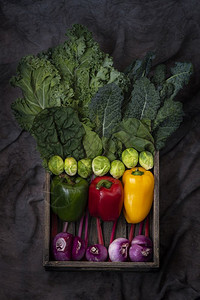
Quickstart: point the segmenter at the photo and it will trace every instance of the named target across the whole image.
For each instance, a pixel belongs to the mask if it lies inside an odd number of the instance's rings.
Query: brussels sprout
[[[144,168],[147,170],[151,169],[152,168],[153,168],[154,163],[154,159],[152,153],[148,151],[142,151],[139,155],[139,164]]]
[[[110,173],[113,177],[117,179],[121,177],[123,174],[125,170],[125,166],[124,166],[123,162],[122,162],[119,160],[115,160],[111,162]]]
[[[78,161],[78,172],[79,176],[83,177],[81,178],[86,178],[90,176],[92,173],[92,160],[88,158],[84,159],[80,159],[82,160]]]
[[[138,162],[138,152],[133,148],[129,148],[125,149],[122,153],[122,160],[126,167],[128,168],[132,168],[136,166]]]
[[[64,164],[63,159],[59,156],[56,155],[51,157],[48,163],[48,167],[51,172],[55,175],[57,175],[61,174],[64,170]]]
[[[104,156],[98,156],[93,159],[92,164],[93,173],[98,176],[102,176],[106,174],[110,169],[110,162],[108,158]]]
[[[73,176],[77,173],[77,161],[72,157],[67,157],[64,162],[64,167],[65,171],[68,175]]]

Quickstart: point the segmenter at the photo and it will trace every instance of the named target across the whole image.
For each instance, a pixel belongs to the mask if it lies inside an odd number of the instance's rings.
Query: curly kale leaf
[[[152,120],[155,118],[157,111],[160,106],[160,98],[159,93],[149,79],[145,77],[142,77],[135,82],[131,95],[131,99],[127,106],[125,108],[124,113],[124,117],[125,119],[130,118],[145,119],[143,118]]]
[[[51,156],[55,155],[59,155],[64,159],[68,156],[72,156],[78,160],[84,157],[85,155],[84,149],[82,143],[83,136],[85,135],[85,131],[83,126],[79,119],[77,114],[72,108],[68,107],[55,107],[51,108],[47,108],[42,111],[35,117],[32,128],[31,132],[34,138],[36,139],[38,151],[40,152],[41,156],[44,161],[48,161]]]
[[[84,25],[75,24],[67,32],[68,40],[62,44],[51,50],[51,54],[49,54],[49,58],[59,71],[63,82],[67,82],[73,92],[70,97],[68,97],[66,103],[73,107],[78,111],[81,118],[87,118],[89,113],[88,108],[91,98],[95,95],[99,88],[105,85],[105,84],[114,82],[124,89],[126,87],[128,80],[123,73],[118,72],[113,66],[113,59],[101,51],[97,42],[95,42],[92,35]]]
[[[95,96],[93,97],[91,102],[89,106],[90,116],[91,122],[94,124],[95,130],[100,137],[105,137],[109,138],[116,126],[121,120],[121,107],[123,99],[122,91],[118,85],[111,83],[99,89]]]
[[[171,99],[166,99],[168,100],[165,100],[164,104],[159,110],[157,114],[156,118],[153,123],[153,134],[155,141],[155,146],[157,150],[161,150],[165,145],[167,140],[171,135],[173,133],[178,129],[183,119],[184,112],[183,111],[182,107],[182,103],[177,101],[176,102]]]
[[[60,106],[62,101],[65,97],[65,92],[66,88],[60,85],[60,76],[57,70],[49,61],[45,59],[32,56],[27,56],[22,58],[18,66],[17,71],[17,75],[11,78],[11,83],[14,87],[18,87],[22,90],[23,98],[18,98],[11,106],[17,121],[22,128],[28,131],[30,131],[35,117],[40,111],[48,107]]]

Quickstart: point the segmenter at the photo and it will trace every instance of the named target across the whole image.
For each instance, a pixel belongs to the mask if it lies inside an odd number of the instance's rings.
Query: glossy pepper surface
[[[148,171],[141,167],[136,167],[129,170],[125,171],[123,175],[122,180],[124,187],[124,215],[128,223],[138,223],[145,219],[150,211],[152,204],[153,200],[154,188],[154,177],[152,173]]]
[[[69,222],[77,221],[82,215],[86,207],[88,198],[88,189],[89,185],[87,181],[79,176],[74,178],[67,175],[61,175],[54,177],[51,183],[51,207],[54,213],[58,215],[61,220]]]
[[[96,177],[91,183],[89,189],[89,196],[88,205],[89,211],[91,216],[100,218],[104,221],[113,221],[117,220],[120,215],[123,205],[123,188],[122,184],[119,180],[109,176],[104,176],[100,177]]]

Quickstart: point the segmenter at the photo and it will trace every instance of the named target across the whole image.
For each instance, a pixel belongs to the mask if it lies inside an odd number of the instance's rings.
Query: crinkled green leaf
[[[91,130],[91,128],[83,124],[85,130],[85,134],[83,138],[83,145],[86,153],[86,157],[92,159],[102,154],[102,142],[100,138],[97,133]]]
[[[121,118],[121,107],[123,99],[122,90],[116,84],[112,83],[104,86],[105,87],[100,88],[96,94],[92,99],[90,106],[89,104],[90,114],[90,118],[95,127],[95,131],[99,134],[100,137],[105,137],[109,138],[116,126],[120,122]]]
[[[122,147],[123,149],[122,145],[121,141],[120,141],[116,138],[113,135],[112,137],[108,139],[109,138],[103,137],[102,140],[104,152],[103,154],[111,161],[115,160],[120,158],[121,160]]]
[[[152,81],[155,85],[159,87],[165,80],[166,78],[166,65],[162,64],[161,64],[157,66],[156,66],[153,76]]]
[[[138,79],[142,77],[147,76],[152,66],[152,61],[155,57],[155,54],[152,52],[148,52],[143,59],[137,59],[125,69],[124,73],[128,76],[131,81],[131,82],[135,82]]]
[[[188,84],[190,78],[193,71],[193,66],[191,63],[177,62],[176,62],[174,67],[171,68],[171,72],[172,76],[169,77],[166,81],[167,84],[173,84],[174,88],[173,94],[172,94],[171,98],[173,99],[177,94],[184,86],[184,85]]]
[[[144,77],[138,79],[135,83],[132,90],[131,99],[124,111],[124,118],[133,118],[142,119],[146,118],[152,120],[155,118],[158,109],[160,105],[160,98],[159,93],[155,88],[155,87],[148,78]]]
[[[141,152],[142,151],[147,150],[151,152],[152,153],[154,153],[155,148],[154,147],[154,140],[149,130],[149,127],[147,126],[141,121],[135,118],[130,118],[121,122],[120,127],[121,130],[116,133],[113,134],[113,137],[117,138],[124,146],[126,148],[132,147]]]
[[[159,110],[155,120],[153,123],[153,134],[155,141],[155,146],[158,151],[164,147],[169,136],[177,130],[181,123],[183,119],[183,115],[184,115],[182,107],[182,103],[177,101],[173,101],[172,99],[169,99],[165,100],[164,104]]]
[[[58,72],[54,66],[47,60],[43,58],[39,58],[34,56],[27,56],[22,58],[18,66],[17,71],[17,76],[12,77],[11,83],[14,87],[18,87],[22,90],[23,98],[19,98],[12,104],[12,108],[15,116],[18,122],[23,129],[30,131],[34,118],[40,111],[48,107],[60,106],[62,101],[65,97],[65,89],[60,87],[60,76]]]
[[[118,126],[115,133],[108,139],[104,138],[103,141],[104,154],[112,161],[112,160],[121,158],[121,154],[124,149],[132,147],[136,149],[136,150],[140,152],[145,150],[150,151],[153,155],[155,150],[154,144],[154,140],[150,132],[150,126],[148,121],[146,124],[146,120],[139,120],[135,118],[131,118],[122,121]]]
[[[67,156],[71,156],[78,160],[84,157],[85,155],[84,149],[82,143],[83,136],[85,135],[85,131],[83,126],[81,122],[79,121],[77,113],[73,109],[69,107],[56,107],[45,109],[38,114],[35,118],[33,124],[31,132],[35,139],[37,143],[37,147],[43,159],[48,161],[52,155],[60,155],[64,160]]]
[[[51,50],[51,54],[49,58],[59,71],[63,81],[67,81],[73,92],[72,97],[67,99],[67,103],[78,111],[82,119],[83,118],[88,117],[89,113],[88,108],[91,98],[95,95],[99,88],[105,85],[105,84],[114,82],[123,88],[126,87],[128,80],[124,74],[114,69],[112,59],[109,55],[102,52],[97,42],[94,40],[92,35],[84,25],[74,24],[67,32],[68,41],[67,41]]]

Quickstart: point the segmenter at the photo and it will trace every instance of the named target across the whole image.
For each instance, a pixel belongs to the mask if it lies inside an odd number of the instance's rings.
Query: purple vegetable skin
[[[130,244],[129,240],[125,238],[116,238],[109,246],[108,251],[110,260],[114,262],[124,262],[128,260],[128,255]]]
[[[83,226],[84,219],[84,215],[83,215],[80,221],[79,227],[78,236],[75,236],[73,240],[72,251],[72,260],[78,261],[82,259],[85,253],[86,248],[86,244],[84,240],[81,237]]]
[[[108,255],[108,252],[106,247],[100,244],[96,244],[87,248],[86,253],[86,259],[89,261],[98,262],[102,262],[106,260]]]
[[[86,248],[85,245],[85,241],[79,237],[77,236],[75,236],[73,241],[72,250],[72,260],[76,260],[77,261],[82,259],[85,253]]]
[[[151,239],[149,237],[142,235],[138,235],[132,240],[130,249],[129,250],[129,256],[131,261],[138,262],[147,262],[152,260],[153,247]]]
[[[53,241],[53,254],[55,259],[59,261],[67,261],[71,260],[71,255],[73,239],[73,235],[69,233],[63,232],[61,232],[56,235]]]

